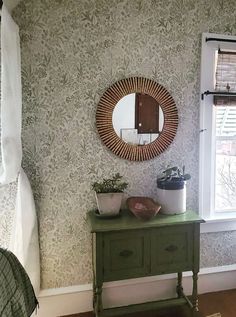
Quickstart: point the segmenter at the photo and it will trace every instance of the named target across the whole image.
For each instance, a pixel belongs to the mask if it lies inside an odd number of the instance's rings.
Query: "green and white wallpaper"
[[[187,189],[187,203],[189,208],[198,210],[199,109],[200,49],[202,32],[236,34],[235,11],[235,0],[197,0],[23,0],[15,10],[14,17],[20,28],[22,45],[23,105],[23,129],[22,133],[24,152],[23,165],[31,181],[35,197],[40,226],[40,240],[42,271],[42,288],[60,287],[91,282],[91,238],[86,219],[86,212],[95,206],[95,200],[90,186],[93,181],[120,171],[129,183],[127,194],[156,196],[156,175],[163,166],[169,163],[185,164],[192,177]],[[176,102],[179,113],[179,128],[174,141],[168,149],[155,159],[141,163],[125,161],[117,157],[103,146],[96,131],[95,120],[96,106],[101,96],[108,86],[119,80],[130,76],[142,76],[156,80],[171,93]],[[236,262],[236,231],[219,233],[201,234],[201,263],[202,267],[232,264]],[[0,242],[7,247],[11,223],[8,219],[14,208],[15,185],[13,184],[5,190],[1,189]]]

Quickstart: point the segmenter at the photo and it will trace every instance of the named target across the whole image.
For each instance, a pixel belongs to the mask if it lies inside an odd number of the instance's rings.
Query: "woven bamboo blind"
[[[223,51],[219,50],[218,52],[216,69],[215,80],[215,91],[220,92],[236,93],[236,52]],[[214,98],[214,104],[217,106],[235,106],[236,104],[236,96],[219,95],[215,95]]]

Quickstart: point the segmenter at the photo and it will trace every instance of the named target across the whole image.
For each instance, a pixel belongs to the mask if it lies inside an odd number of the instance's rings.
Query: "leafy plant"
[[[162,173],[162,174],[157,177],[157,181],[159,182],[163,182],[167,181],[171,182],[172,181],[185,181],[190,179],[191,177],[191,175],[185,173],[185,166],[181,167],[183,168],[181,169],[177,166],[173,166],[175,167],[169,167],[165,170]]]
[[[122,181],[123,176],[122,176],[118,173],[116,173],[112,178],[104,179],[100,182],[94,182],[92,185],[92,189],[97,193],[111,193],[122,192],[128,187],[128,183]]]

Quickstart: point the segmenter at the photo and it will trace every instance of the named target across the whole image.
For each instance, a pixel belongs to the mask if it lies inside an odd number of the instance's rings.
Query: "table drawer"
[[[104,244],[103,253],[104,281],[109,281],[144,276],[150,272],[150,238],[148,234],[145,230],[136,230],[125,233],[126,232],[121,233],[117,232],[109,233],[103,235],[103,246]]]
[[[193,226],[191,225],[184,226],[180,225],[180,226],[162,228],[158,230],[153,230],[151,240],[151,270],[152,274],[160,274],[178,272],[189,270],[193,269]]]

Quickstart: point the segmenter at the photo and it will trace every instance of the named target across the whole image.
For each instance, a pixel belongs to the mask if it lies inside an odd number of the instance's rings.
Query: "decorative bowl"
[[[154,217],[158,213],[161,208],[162,207],[151,198],[147,197],[129,197],[127,200],[127,204],[129,209],[138,219],[143,220],[149,220]]]

